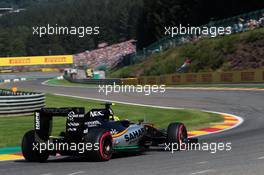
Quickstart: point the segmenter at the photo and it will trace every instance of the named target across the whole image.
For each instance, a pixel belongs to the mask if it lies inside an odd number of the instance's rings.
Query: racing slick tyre
[[[84,136],[84,140],[85,144],[92,144],[93,146],[93,150],[89,151],[87,151],[88,158],[90,158],[96,161],[107,161],[111,159],[113,151],[112,137],[111,132],[101,128],[96,128],[94,129],[90,129],[88,133]]]
[[[185,146],[187,146],[182,144],[185,143],[187,144],[188,140],[188,137],[187,130],[184,124],[180,123],[172,123],[168,126],[167,131],[167,143],[172,144],[173,144],[174,148],[172,149],[178,150],[178,151]]]
[[[49,157],[49,153],[46,151],[44,151],[40,153],[39,150],[34,150],[34,145],[37,145],[37,142],[35,140],[35,131],[33,130],[29,130],[24,136],[22,140],[22,146],[21,144],[22,149],[22,153],[25,159],[26,160],[30,162],[43,162],[47,161],[48,157]]]

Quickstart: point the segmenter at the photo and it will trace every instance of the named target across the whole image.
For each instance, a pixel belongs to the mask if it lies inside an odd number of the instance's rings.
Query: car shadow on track
[[[52,156],[44,163],[54,163],[71,162],[69,163],[78,162],[98,162],[96,161],[83,156]],[[132,157],[143,156],[147,154],[143,152],[139,153],[122,153],[114,154],[111,159],[110,161],[115,159],[119,159]],[[13,162],[20,163],[29,163],[25,160],[16,160]]]
[[[151,154],[151,152],[167,152],[161,147],[157,147],[155,146],[142,152],[124,152],[114,153],[110,161],[116,159],[121,159],[133,157],[143,156],[147,156]],[[96,162],[95,160],[87,158],[88,157],[80,156],[50,156],[50,158],[44,163],[54,163],[71,162]],[[15,160],[12,162],[19,163],[28,163],[27,161],[23,159],[18,159],[20,160]]]

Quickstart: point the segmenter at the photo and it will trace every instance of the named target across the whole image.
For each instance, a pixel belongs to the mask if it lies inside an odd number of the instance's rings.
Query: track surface
[[[115,158],[107,162],[85,162],[80,159],[67,158],[61,159],[56,159],[43,164],[37,163],[28,163],[24,161],[18,161],[0,162],[0,175],[11,174],[23,174],[27,175],[32,174],[66,175],[87,174],[94,174],[98,175],[105,174],[112,175],[121,174],[125,175],[132,174],[134,175],[139,174],[162,174],[166,175],[170,174],[179,175],[211,174],[220,175],[264,175],[264,117],[263,113],[264,109],[264,92],[238,91],[188,90],[167,90],[165,94],[157,94],[149,96],[144,96],[140,94],[134,94],[130,93],[122,94],[114,94],[107,96],[98,93],[98,89],[92,89],[73,87],[50,87],[41,85],[42,80],[35,80],[37,81],[23,82],[15,85],[19,88],[25,88],[39,91],[64,94],[94,98],[99,98],[111,100],[153,105],[190,108],[209,110],[234,114],[243,117],[245,121],[241,126],[235,129],[221,133],[202,137],[199,141],[206,142],[232,142],[232,151],[228,152],[224,151],[213,154],[208,152],[200,151],[177,152],[173,154],[159,150],[147,152],[142,155],[136,156]],[[11,87],[13,84],[8,84],[0,87]]]

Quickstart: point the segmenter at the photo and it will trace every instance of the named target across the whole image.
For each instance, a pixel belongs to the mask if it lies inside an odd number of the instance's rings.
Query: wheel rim
[[[109,160],[111,158],[112,154],[112,137],[110,133],[111,132],[108,132],[104,133],[100,139],[100,155],[103,161],[104,160]]]
[[[188,137],[186,127],[185,129],[184,125],[180,125],[179,129],[178,130],[178,141],[180,148],[184,148],[183,149],[187,146],[182,144],[183,143],[188,143],[186,141]]]
[[[103,152],[103,157],[106,159],[110,159],[112,155],[112,143],[111,139],[106,139],[103,141],[103,145],[102,149],[103,147],[102,154]]]

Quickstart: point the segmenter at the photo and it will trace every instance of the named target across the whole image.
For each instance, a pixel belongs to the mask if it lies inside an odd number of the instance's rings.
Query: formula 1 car
[[[188,139],[186,127],[181,123],[171,123],[166,130],[161,130],[156,128],[151,124],[140,121],[137,123],[133,123],[127,120],[114,121],[114,114],[111,108],[112,103],[106,103],[104,109],[92,109],[85,115],[85,108],[43,108],[35,112],[35,129],[27,132],[24,136],[22,142],[22,154],[27,161],[36,162],[45,162],[50,155],[68,155],[73,156],[80,155],[100,161],[106,161],[110,159],[113,153],[133,151],[140,152],[145,150],[152,146],[158,146],[159,144],[170,143],[186,143],[191,141]],[[51,136],[52,126],[52,121],[54,116],[62,116],[66,117],[66,127],[65,132],[61,132],[59,136]],[[80,148],[86,148],[85,151],[80,152]]]

